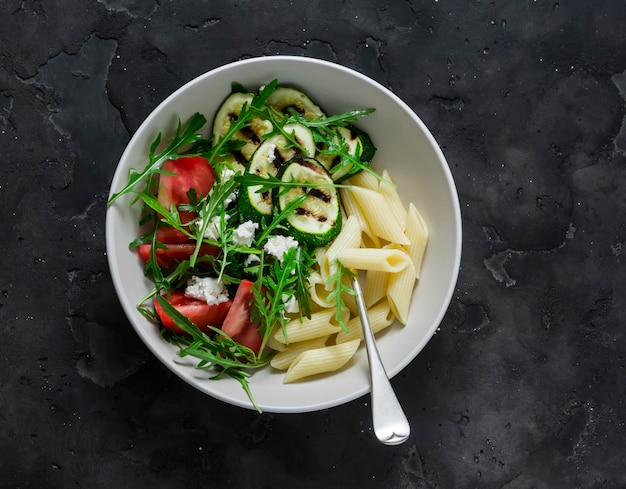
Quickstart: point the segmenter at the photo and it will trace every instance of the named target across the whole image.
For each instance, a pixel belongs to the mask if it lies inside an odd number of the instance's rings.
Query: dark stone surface
[[[0,488],[343,487],[376,488],[626,488],[625,268],[622,255],[626,237],[626,11],[622,2],[555,1],[303,1],[3,0],[0,4],[0,142],[3,159],[0,171]],[[160,365],[137,338],[119,306],[107,267],[104,234],[105,201],[115,165],[132,133],[153,108],[179,86],[211,68],[248,56],[294,54],[324,58],[360,70],[392,89],[415,109],[443,147],[459,189],[464,225],[462,270],[449,312],[429,345],[393,382],[414,426],[410,441],[398,447],[383,447],[374,440],[367,397],[327,411],[295,415],[259,414],[224,404],[193,390]]]

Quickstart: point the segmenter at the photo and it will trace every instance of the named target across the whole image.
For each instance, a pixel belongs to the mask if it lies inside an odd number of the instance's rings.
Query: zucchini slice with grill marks
[[[308,194],[303,203],[291,214],[286,218],[285,222],[289,234],[301,243],[313,247],[320,247],[328,245],[337,235],[340,231],[342,221],[338,191],[326,169],[314,158],[306,157],[296,157],[284,164],[277,177],[283,182],[287,183],[318,184],[318,187],[302,186],[290,186],[274,190],[274,202],[280,212],[292,202],[304,193]]]
[[[215,116],[213,124],[213,138],[214,144],[229,131],[232,123],[238,119],[244,104],[250,105],[254,96],[252,93],[247,93],[235,92],[228,96],[220,107]],[[273,129],[271,122],[262,118],[253,117],[246,126],[235,133],[234,138],[242,142],[242,147],[238,150],[244,158],[247,162],[261,142],[263,136],[271,132]]]
[[[351,125],[346,127],[335,127],[336,134],[335,143],[339,143],[339,136],[344,140],[346,151],[352,156],[356,158],[364,165],[369,165],[376,151],[376,147],[373,144],[368,134],[354,126]],[[332,153],[320,152],[317,156],[317,158],[331,174],[333,181],[340,182],[349,177],[363,170],[351,163],[341,164],[342,157],[338,154]]]
[[[270,176],[276,176],[283,163],[299,155],[312,157],[315,153],[315,144],[311,130],[300,124],[291,124],[283,126],[284,131],[291,135],[300,147],[292,146],[281,133],[264,139],[253,154],[247,167],[246,172],[266,178]],[[259,192],[261,186],[251,185],[241,187],[239,194],[239,209],[243,219],[258,222],[262,219],[271,217],[273,212],[273,204],[271,192]]]
[[[326,117],[324,111],[310,99],[308,95],[298,89],[290,87],[277,87],[266,100],[266,104],[283,114],[288,114],[290,108],[292,108],[309,120]]]

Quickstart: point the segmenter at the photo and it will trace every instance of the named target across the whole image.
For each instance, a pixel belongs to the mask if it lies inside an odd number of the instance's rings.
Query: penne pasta
[[[329,292],[326,287],[326,282],[318,272],[313,272],[309,277],[309,289],[308,289],[311,301],[315,304],[323,308],[329,308],[333,307],[333,303],[328,300]]]
[[[371,307],[385,297],[386,297],[386,293],[388,278],[388,272],[372,270],[368,270],[366,273],[365,283],[363,289],[363,297],[366,307]]]
[[[372,232],[362,210],[358,205],[351,192],[351,188],[341,188],[340,193],[342,201],[342,206],[348,216],[354,216],[359,222],[361,229],[361,239],[364,246],[369,247],[378,248],[380,245],[380,239],[374,234]]]
[[[399,223],[398,219],[391,217],[394,211],[385,198],[378,191],[359,187],[354,187],[351,189],[356,201],[362,210],[372,232],[379,237],[388,241],[405,245],[410,243],[405,235],[403,230]]]
[[[384,180],[379,183],[378,191],[382,194],[392,211],[391,214],[398,222],[401,229],[405,231],[407,220],[407,210],[402,201],[395,185],[392,181],[387,170],[384,170],[381,175]]]
[[[369,172],[363,171],[359,173],[350,177],[349,181],[350,185],[364,188],[374,190],[378,190],[379,184],[379,178]]]
[[[334,263],[338,255],[342,250],[352,248],[359,248],[361,244],[361,228],[358,219],[353,216],[349,216],[343,224],[342,229],[331,245],[326,248],[318,260],[320,267],[320,274],[325,281],[335,273],[336,267]]]
[[[410,304],[416,279],[415,276],[415,270],[412,261],[408,260],[408,265],[405,269],[398,273],[390,275],[387,290],[387,297],[392,311],[400,323],[406,324]]]
[[[344,366],[354,355],[359,345],[360,340],[354,340],[345,343],[304,351],[292,362],[287,371],[283,380],[284,383],[289,383],[310,376],[322,373],[332,372],[337,370]]]
[[[386,300],[367,310],[368,312],[368,317],[372,331],[375,334],[383,330],[392,324],[395,320],[395,316],[391,310],[389,302]],[[358,316],[351,319],[348,323],[348,331],[340,331],[336,337],[336,343],[338,344],[357,339],[363,340],[363,332],[360,320]]]
[[[281,351],[285,350],[286,346],[285,344],[278,341],[277,342],[276,336],[276,332],[281,332],[281,328],[278,324],[274,329],[274,333],[269,335],[268,337],[267,346],[268,347],[275,351]]]
[[[311,314],[310,318],[295,319],[289,322],[285,327],[285,331],[279,330],[274,333],[274,338],[278,343],[289,344],[312,339],[336,333],[342,329],[337,325],[333,324],[331,321],[335,314],[335,308],[330,308]]]
[[[297,357],[304,351],[323,347],[330,336],[325,336],[323,337],[315,338],[310,340],[294,343],[275,354],[270,362],[270,365],[275,368],[281,370],[286,370]]]
[[[393,273],[397,273],[403,270],[410,264],[412,265],[411,260],[407,253],[402,250],[387,248],[376,249],[366,248],[359,248],[357,249],[346,249],[340,252],[338,256],[339,261],[346,267],[361,270],[372,270]]]
[[[407,222],[405,234],[411,243],[405,247],[413,262],[416,273],[416,278],[420,278],[421,268],[429,236],[429,232],[426,224],[419,212],[413,203],[410,203],[407,215]]]

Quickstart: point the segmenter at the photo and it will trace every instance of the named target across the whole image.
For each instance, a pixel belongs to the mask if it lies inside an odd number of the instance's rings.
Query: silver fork
[[[373,425],[374,432],[379,441],[387,445],[397,445],[406,441],[410,434],[410,425],[393,389],[381,360],[367,314],[367,309],[365,305],[358,277],[353,277],[353,284],[367,352],[369,368]]]

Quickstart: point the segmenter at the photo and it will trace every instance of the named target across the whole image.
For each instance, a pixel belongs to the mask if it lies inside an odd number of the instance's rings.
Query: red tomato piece
[[[183,243],[189,240],[189,236],[175,228],[171,227],[159,227],[156,231],[156,240],[162,243]]]
[[[196,191],[197,200],[208,194],[214,184],[216,177],[215,171],[206,158],[198,156],[167,160],[162,166],[162,170],[172,173],[174,175],[161,174],[159,177],[158,202],[169,210],[172,205],[189,204],[188,192],[192,189]],[[185,211],[181,211],[180,215],[182,223],[187,222],[195,217],[192,213]]]
[[[227,335],[240,344],[249,348],[258,354],[262,343],[262,338],[258,330],[258,323],[251,322],[250,313],[252,307],[253,295],[251,288],[254,282],[243,279],[239,285],[232,305],[225,318],[221,329]]]
[[[157,248],[156,253],[156,257],[157,263],[161,268],[168,269],[174,268],[181,261],[189,259],[194,252],[196,244],[191,241],[186,243],[174,243],[166,244],[167,248]],[[198,256],[212,256],[217,257],[221,252],[220,248],[209,244],[201,244]],[[152,244],[141,244],[139,247],[139,254],[144,263],[151,257]]]
[[[220,328],[232,304],[232,300],[213,305],[209,305],[205,301],[185,296],[184,291],[172,291],[169,298],[166,294],[164,298],[182,314],[186,317],[202,331],[206,333],[210,332],[208,325]],[[185,332],[179,328],[171,317],[164,312],[160,304],[155,299],[154,304],[155,310],[163,325],[167,329],[179,334],[185,334]]]

